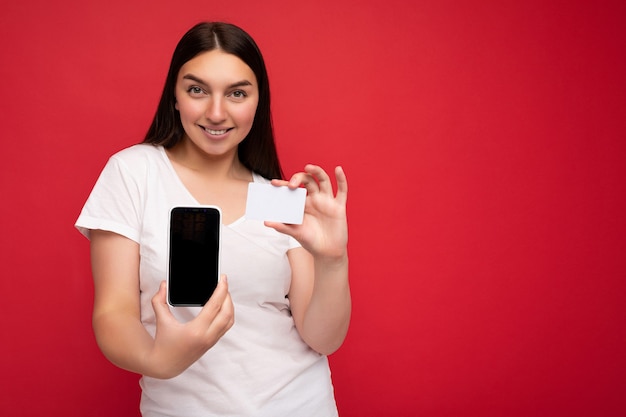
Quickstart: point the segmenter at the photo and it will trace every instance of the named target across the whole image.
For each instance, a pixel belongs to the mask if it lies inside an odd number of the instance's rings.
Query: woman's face
[[[216,49],[200,54],[184,64],[179,71],[175,90],[176,102],[175,108],[179,111],[182,125],[186,134],[183,140],[190,141],[194,148],[211,156],[231,155],[235,153],[239,144],[251,130],[259,99],[258,84],[253,71],[237,56]]]

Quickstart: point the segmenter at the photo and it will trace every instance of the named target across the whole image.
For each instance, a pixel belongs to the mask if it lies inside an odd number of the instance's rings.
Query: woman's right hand
[[[118,234],[101,230],[92,230],[90,235],[92,268],[94,283],[94,301],[93,324],[96,340],[103,354],[114,364],[129,371],[155,378],[171,378],[183,372],[217,342],[234,323],[234,310],[226,278],[222,276],[213,295],[195,318],[187,323],[181,323],[174,317],[167,302],[166,285],[162,282],[158,291],[151,301],[155,312],[157,329],[154,338],[141,323],[141,314],[139,276],[140,262],[139,244]]]
[[[147,367],[154,370],[154,377],[165,379],[175,377],[184,371],[212,347],[234,325],[234,307],[228,290],[227,277],[223,274],[212,296],[194,319],[185,323],[179,322],[173,315],[167,302],[166,285],[165,280],[161,284],[159,290],[152,299],[152,304],[156,317],[156,331],[153,346],[147,357]]]

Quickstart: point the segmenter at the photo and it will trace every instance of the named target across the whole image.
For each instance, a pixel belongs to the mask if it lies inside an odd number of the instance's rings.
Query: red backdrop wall
[[[92,294],[87,242],[72,226],[108,155],[141,139],[156,106],[172,50],[183,32],[199,20],[227,20],[245,27],[261,45],[269,67],[279,151],[288,174],[311,162],[344,166],[350,181],[349,215],[353,323],[346,343],[331,361],[341,416],[623,416],[626,412],[626,220],[626,81],[626,3],[619,1],[504,1],[404,0],[234,1],[3,1],[0,7],[1,158],[0,313],[2,326],[0,416],[138,416],[138,377],[114,367],[97,351],[90,325]]]

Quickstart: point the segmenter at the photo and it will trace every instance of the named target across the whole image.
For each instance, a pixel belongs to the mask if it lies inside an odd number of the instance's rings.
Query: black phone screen
[[[168,294],[169,303],[174,306],[203,306],[209,299],[216,287],[219,275],[219,249],[221,214],[218,208],[212,207],[176,207],[171,210],[170,219]]]

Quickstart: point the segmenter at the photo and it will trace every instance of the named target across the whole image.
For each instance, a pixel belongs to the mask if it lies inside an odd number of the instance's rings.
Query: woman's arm
[[[292,268],[292,281],[289,296],[292,314],[298,330],[304,341],[313,349],[320,353],[328,355],[336,351],[344,341],[348,330],[351,312],[351,300],[348,279],[348,260],[346,256],[333,262],[317,260],[302,247],[289,251],[289,257]]]
[[[304,341],[313,349],[323,354],[331,354],[341,346],[347,334],[351,312],[351,300],[348,276],[348,264],[347,245],[348,237],[346,211],[347,191],[347,179],[341,167],[334,169],[337,180],[337,195],[333,195],[330,178],[322,168],[312,165],[307,165],[304,172],[296,174],[288,181],[272,181],[276,185],[288,185],[291,189],[304,185],[307,189],[304,219],[302,225],[289,225],[277,223],[265,223],[281,232],[291,235],[302,244],[302,248],[290,250],[288,254],[292,270],[292,281],[289,296],[292,314],[297,328]]]
[[[234,313],[225,277],[221,280],[212,297],[194,320],[184,324],[179,323],[170,312],[166,299],[166,287],[164,281],[151,301],[156,315],[157,327],[155,339],[148,333],[141,322],[139,284],[139,247],[137,243],[118,234],[94,229],[90,235],[92,267],[95,293],[93,317],[93,326],[97,342],[104,355],[114,364],[126,370],[157,378],[171,378],[181,373],[212,347],[234,322]]]

